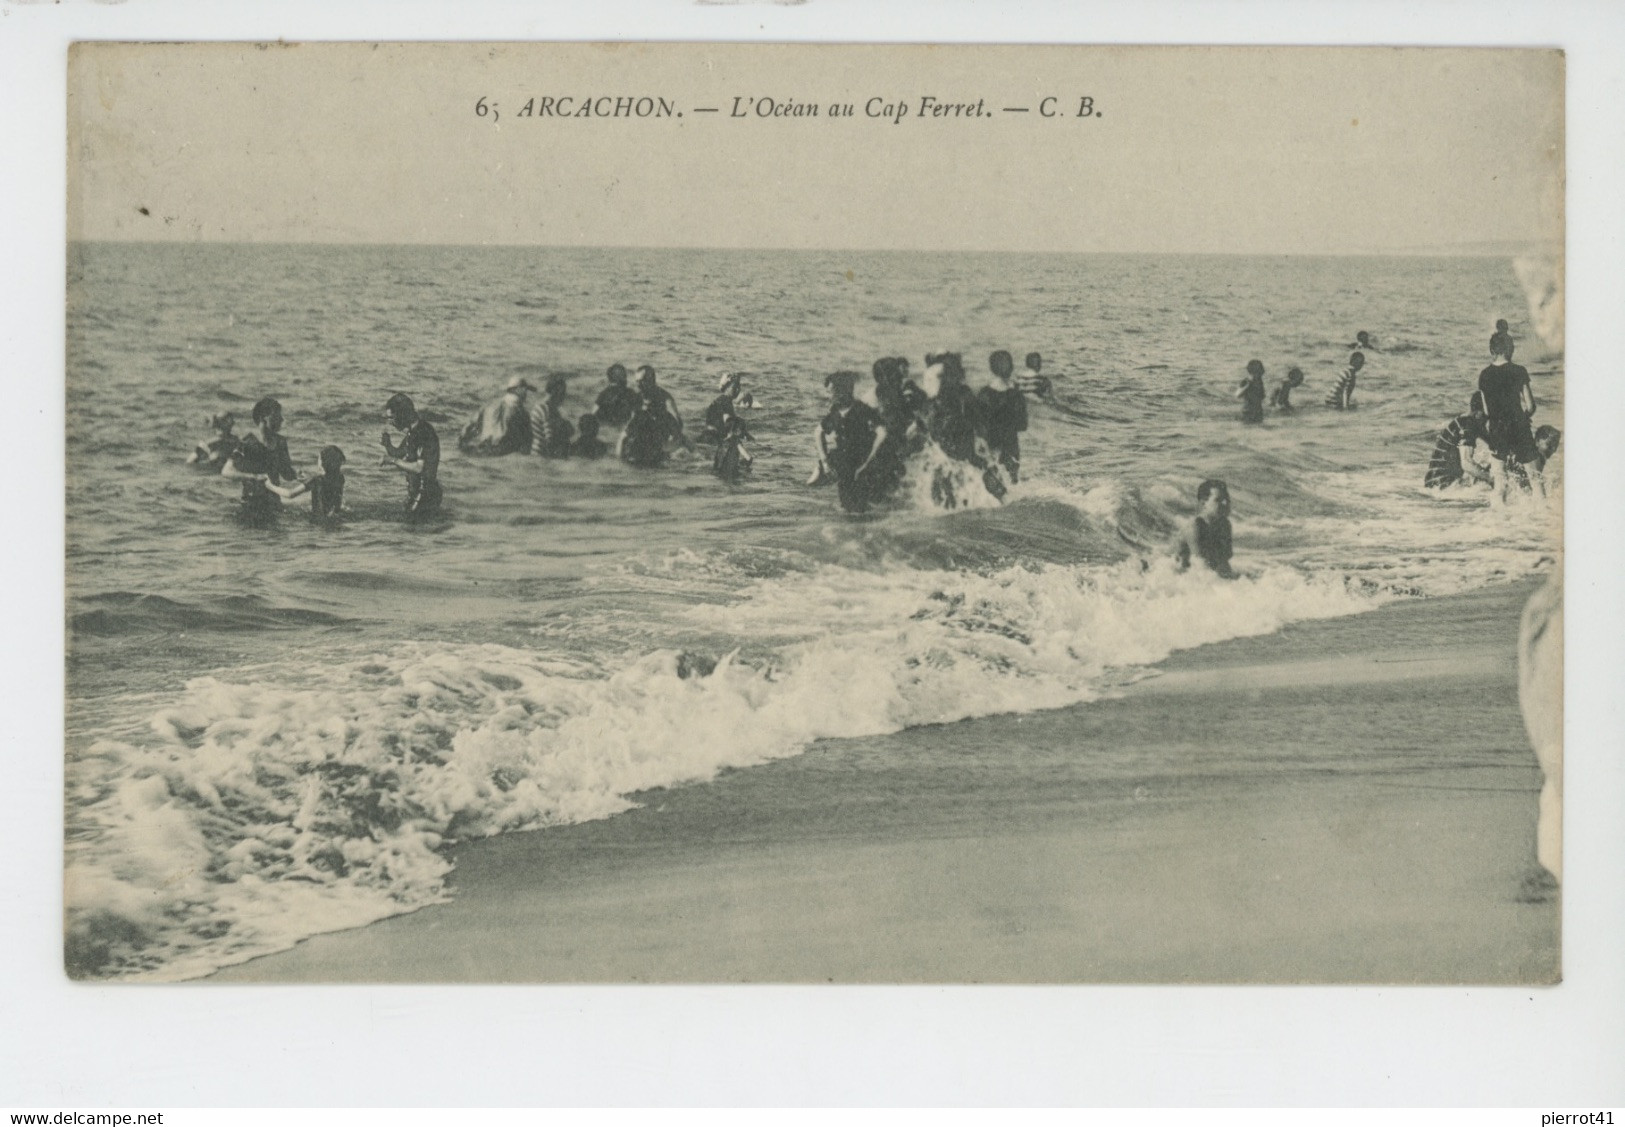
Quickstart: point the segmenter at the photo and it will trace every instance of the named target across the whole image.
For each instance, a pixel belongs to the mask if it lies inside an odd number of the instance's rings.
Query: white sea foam
[[[801,632],[770,660],[748,665],[725,654],[708,675],[681,676],[679,654],[663,650],[609,672],[503,646],[405,646],[314,673],[291,669],[195,679],[174,704],[152,715],[150,739],[101,742],[73,768],[75,838],[69,864],[70,959],[82,972],[179,979],[287,946],[307,934],[353,926],[442,899],[448,841],[605,817],[629,808],[637,791],[709,779],[718,771],[794,754],[819,738],[860,736],[1002,712],[1052,708],[1092,698],[1108,671],[1223,638],[1274,631],[1287,621],[1351,613],[1380,599],[1331,576],[1313,580],[1284,567],[1236,582],[1131,563],[1112,568],[1017,567],[987,575],[906,569],[884,573],[835,567],[749,584],[735,604],[691,607],[694,625],[747,637]]]

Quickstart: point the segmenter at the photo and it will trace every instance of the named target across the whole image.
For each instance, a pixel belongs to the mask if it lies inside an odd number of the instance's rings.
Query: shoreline
[[[1558,903],[1518,899],[1532,866],[1539,774],[1517,710],[1517,619],[1534,579],[1463,595],[1406,602],[1180,652],[1113,697],[1050,712],[996,716],[857,740],[824,741],[797,755],[695,785],[634,795],[640,808],[603,820],[475,841],[456,847],[451,900],[223,969],[208,982],[1200,982],[1539,983],[1558,979]]]

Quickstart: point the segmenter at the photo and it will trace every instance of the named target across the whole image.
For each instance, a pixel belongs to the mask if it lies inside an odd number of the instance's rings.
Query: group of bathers
[[[1537,407],[1528,370],[1513,361],[1515,346],[1506,320],[1500,320],[1489,341],[1490,364],[1479,373],[1476,389],[1469,398],[1467,412],[1452,419],[1438,434],[1424,478],[1424,487],[1437,489],[1465,482],[1487,482],[1504,495],[1513,484],[1527,491],[1544,489],[1543,469],[1558,447],[1561,434],[1554,426],[1532,427]]]
[[[1253,359],[1247,364],[1247,373],[1235,394],[1242,402],[1242,421],[1246,423],[1263,423],[1266,396],[1271,407],[1282,413],[1292,413],[1291,392],[1305,383],[1303,370],[1297,366],[1289,367],[1285,380],[1267,394],[1264,382],[1265,368],[1261,360]],[[1350,347],[1349,360],[1325,401],[1326,407],[1337,410],[1352,410],[1358,374],[1364,368],[1366,352],[1376,351],[1376,344],[1367,331],[1359,331]]]

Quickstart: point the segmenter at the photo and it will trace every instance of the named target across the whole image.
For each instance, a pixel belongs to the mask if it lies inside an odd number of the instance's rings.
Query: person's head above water
[[[1350,355],[1349,367],[1357,371],[1363,367],[1365,361],[1365,357],[1363,353],[1359,351],[1355,351]]]
[[[396,393],[390,397],[385,406],[385,414],[389,421],[399,429],[406,429],[416,420],[417,414],[414,403],[410,397],[404,393]]]
[[[1228,512],[1230,505],[1230,497],[1227,484],[1222,479],[1206,479],[1197,488],[1196,497],[1200,513],[1207,515],[1222,515]]]
[[[606,376],[609,383],[614,385],[625,386],[628,379],[627,369],[621,363],[614,363],[608,368]]]
[[[1039,352],[1034,351],[1027,354],[1024,361],[1025,366],[1032,371],[1036,372],[1041,370],[1042,362],[1042,358]]]
[[[1367,331],[1361,330],[1356,333],[1355,339],[1358,345],[1363,347],[1370,345],[1370,336]]]
[[[276,433],[280,428],[283,416],[282,407],[279,401],[273,397],[266,396],[256,402],[251,411],[251,418],[254,425],[263,426],[269,433]]]
[[[1262,377],[1265,372],[1265,368],[1262,362],[1257,359],[1252,359],[1247,363],[1246,370],[1249,376],[1254,377]]]
[[[1304,381],[1304,375],[1301,369],[1295,366],[1290,368],[1287,373],[1287,383],[1291,386],[1295,387],[1301,385]]]
[[[1557,427],[1549,425],[1544,425],[1536,429],[1533,436],[1536,448],[1542,459],[1549,459],[1554,455],[1559,446],[1561,434]]]
[[[844,404],[851,401],[854,397],[856,383],[860,377],[857,372],[842,370],[832,373],[824,378],[825,385],[830,389],[836,404]]]
[[[339,472],[340,468],[345,464],[346,458],[342,450],[338,446],[328,445],[321,450],[319,456],[319,463],[324,474],[330,476]]]
[[[1011,354],[1004,350],[999,350],[992,353],[989,358],[990,371],[1001,380],[1009,379],[1013,371],[1013,360]]]

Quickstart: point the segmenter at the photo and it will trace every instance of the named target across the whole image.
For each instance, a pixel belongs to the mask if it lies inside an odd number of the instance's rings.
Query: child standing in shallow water
[[[341,511],[345,479],[341,469],[347,459],[340,448],[330,445],[322,449],[319,456],[321,472],[294,486],[269,485],[269,489],[285,499],[292,499],[308,492],[311,498],[311,515],[314,520],[336,517]]]

